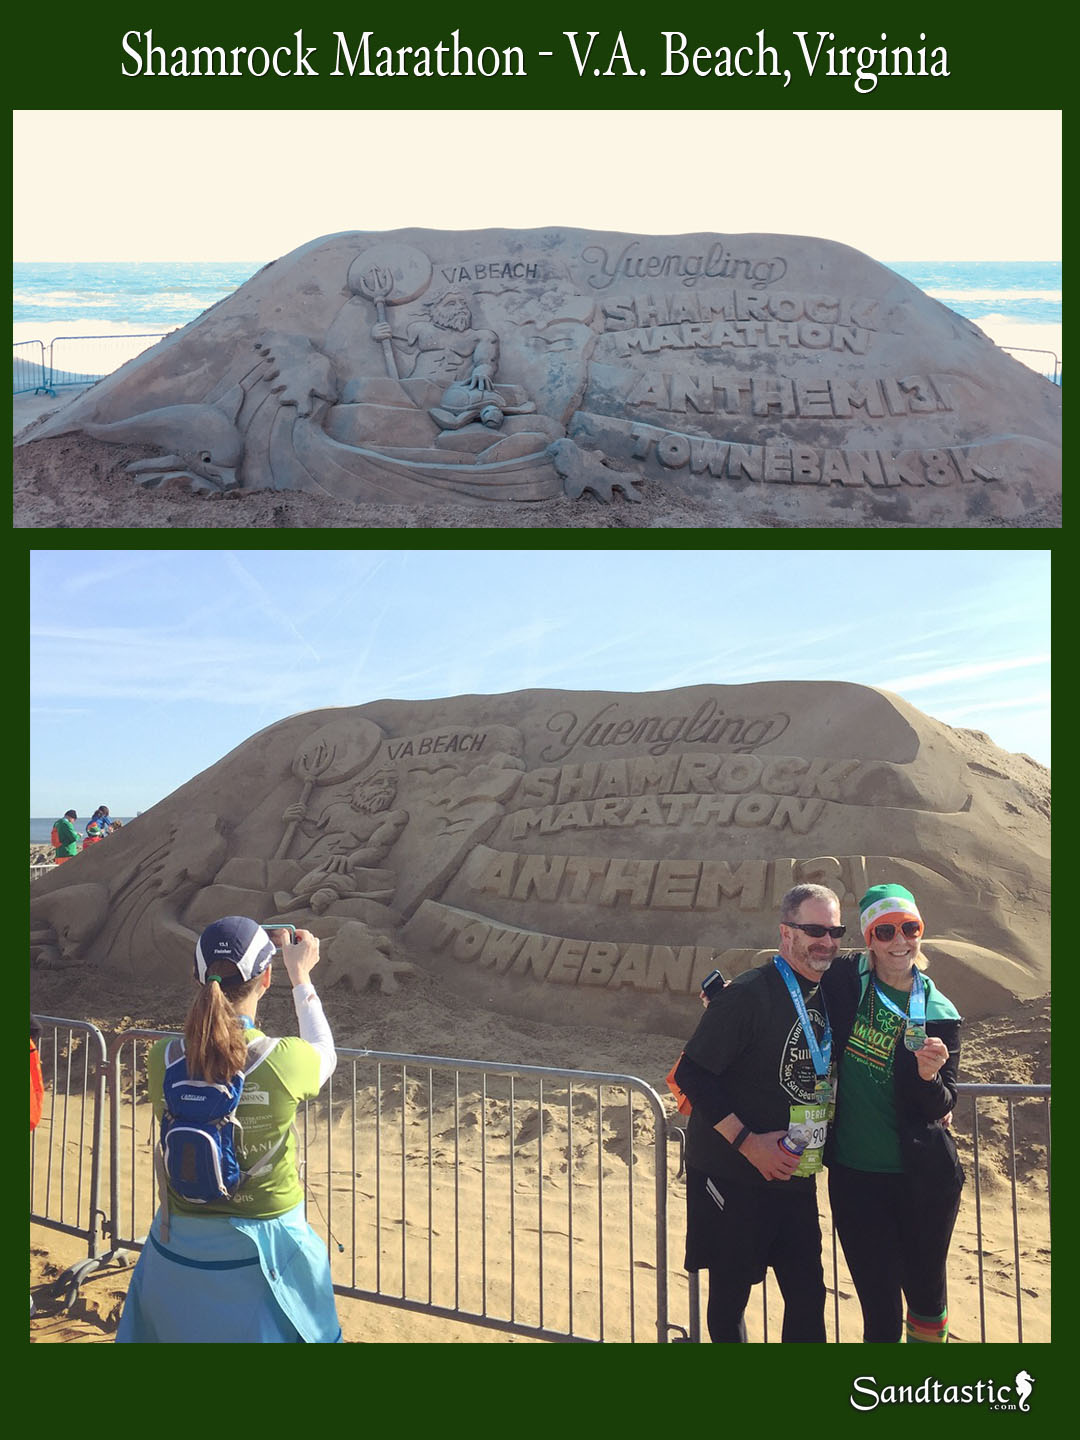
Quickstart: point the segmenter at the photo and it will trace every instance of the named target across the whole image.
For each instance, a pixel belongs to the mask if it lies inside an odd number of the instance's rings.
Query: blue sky
[[[1049,551],[590,550],[38,551],[31,554],[31,816],[51,817],[72,806],[86,816],[101,802],[122,817],[148,808],[266,725],[299,711],[391,698],[423,698],[539,687],[634,690],[769,680],[845,680],[886,688],[948,724],[984,730],[1001,746],[1049,764]]]

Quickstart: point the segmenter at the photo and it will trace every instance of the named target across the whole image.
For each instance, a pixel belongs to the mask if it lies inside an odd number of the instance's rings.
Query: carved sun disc
[[[396,243],[391,245],[375,245],[364,251],[352,262],[348,274],[348,285],[355,294],[371,295],[373,273],[390,274],[393,283],[389,291],[381,296],[390,304],[398,305],[414,299],[425,291],[431,281],[432,267],[430,259],[416,247]],[[377,287],[381,292],[383,288],[380,283]]]

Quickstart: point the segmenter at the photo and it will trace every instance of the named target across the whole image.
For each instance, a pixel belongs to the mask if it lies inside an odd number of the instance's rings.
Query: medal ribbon
[[[924,1027],[926,1014],[925,987],[921,972],[916,967],[907,1013],[901,1010],[882,990],[875,975],[874,987],[878,999],[888,1010],[911,1026]]]
[[[773,962],[785,983],[806,1037],[816,1075],[819,1081],[827,1080],[831,1058],[832,1032],[826,1008],[825,1030],[819,1046],[799,984],[789,965],[781,956],[776,955]]]

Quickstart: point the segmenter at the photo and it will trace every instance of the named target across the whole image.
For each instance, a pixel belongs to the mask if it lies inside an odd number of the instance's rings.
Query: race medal
[[[916,969],[914,974],[907,1015],[882,991],[875,977],[874,984],[874,992],[884,1007],[894,1015],[904,1021],[903,1044],[910,1051],[918,1051],[926,1044],[927,1032],[925,1027],[926,1003],[925,985],[920,972]]]
[[[828,1078],[822,1077],[817,1080],[814,1088],[815,1102],[818,1105],[826,1105],[832,1100],[832,1083]]]
[[[918,1051],[926,1044],[927,1034],[925,1027],[908,1022],[905,1027],[903,1041],[905,1048],[911,1051]]]

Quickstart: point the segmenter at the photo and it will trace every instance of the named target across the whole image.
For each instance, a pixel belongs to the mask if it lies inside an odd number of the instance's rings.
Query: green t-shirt
[[[54,828],[60,843],[54,848],[54,857],[73,857],[80,852],[80,837],[78,832],[67,818],[59,818],[54,823]]]
[[[242,1128],[236,1135],[237,1156],[242,1169],[249,1169],[285,1134],[285,1139],[267,1172],[244,1183],[232,1200],[196,1205],[169,1191],[169,1208],[177,1213],[188,1215],[228,1214],[251,1218],[271,1218],[292,1209],[304,1199],[296,1161],[296,1137],[291,1127],[299,1102],[316,1096],[319,1086],[319,1056],[312,1046],[298,1037],[281,1038],[261,1063],[247,1076],[236,1114]],[[153,1045],[148,1060],[148,1080],[155,1117],[160,1121],[164,1108],[163,1087],[167,1039]],[[244,1031],[248,1043],[263,1036],[257,1028]]]
[[[901,1173],[903,1169],[894,1100],[893,1063],[895,1048],[902,1036],[904,1020],[887,1009],[877,998],[872,978],[862,997],[845,1050],[840,1059],[836,1115],[833,1127],[836,1162],[849,1168],[880,1173]],[[910,994],[882,984],[881,989],[904,1014],[907,1010]]]

